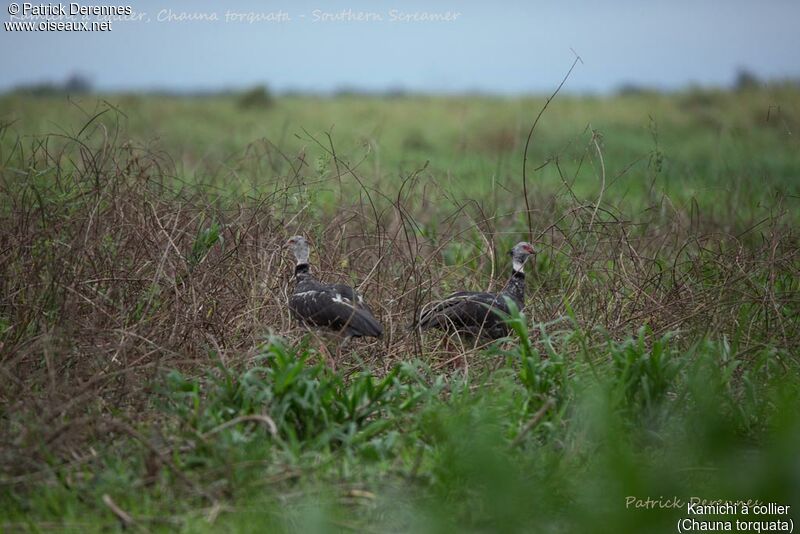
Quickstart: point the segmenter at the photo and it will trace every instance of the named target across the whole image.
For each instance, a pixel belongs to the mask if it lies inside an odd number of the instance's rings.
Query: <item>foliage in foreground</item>
[[[523,315],[511,318],[521,342],[501,341],[482,353],[485,363],[506,360],[499,368],[464,377],[443,377],[419,362],[398,364],[381,379],[364,372],[348,378],[329,369],[315,350],[271,337],[251,359],[232,368],[220,362],[203,376],[191,378],[175,370],[165,375],[153,406],[163,416],[132,429],[116,429],[112,443],[80,462],[50,466],[58,482],[33,493],[7,486],[1,499],[7,522],[24,526],[26,517],[67,526],[87,523],[94,529],[120,522],[103,502],[104,495],[140,526],[191,529],[249,529],[269,525],[279,529],[320,530],[355,529],[444,531],[461,527],[507,531],[531,529],[606,532],[612,527],[622,531],[660,524],[665,530],[679,517],[678,510],[626,510],[625,497],[671,496],[797,502],[800,472],[795,446],[800,436],[798,369],[788,355],[766,349],[752,354],[736,353],[726,340],[700,340],[685,351],[668,334],[650,345],[643,330],[639,336],[588,348],[583,331],[570,326],[560,330],[531,324],[542,336],[532,342]]]

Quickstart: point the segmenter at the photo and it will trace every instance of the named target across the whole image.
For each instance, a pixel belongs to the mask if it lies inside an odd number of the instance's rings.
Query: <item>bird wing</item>
[[[359,305],[359,295],[351,288],[342,284],[330,285],[319,284],[312,287],[299,288],[290,298],[290,309],[299,319],[308,324],[343,331],[348,335],[381,337],[383,329],[368,309]]]
[[[451,294],[443,300],[431,303],[422,311],[418,325],[423,329],[438,327],[445,329],[452,326],[469,330],[480,330],[502,324],[503,315],[509,311],[503,296],[494,293],[472,292],[461,291]]]
[[[349,300],[352,303],[357,307],[369,309],[361,295],[350,286],[343,284],[332,284],[327,286],[333,291],[341,295],[343,299]]]
[[[494,306],[503,301],[495,294],[489,293],[461,291],[452,294],[441,300],[429,303],[422,312],[420,318],[420,322],[435,315],[443,313],[449,313],[455,310],[460,309],[466,304],[482,304],[486,306]]]
[[[362,295],[351,287],[344,284],[332,284],[327,286],[341,295],[343,299],[350,302],[357,308],[366,312],[374,319],[374,314],[371,308],[364,299]]]

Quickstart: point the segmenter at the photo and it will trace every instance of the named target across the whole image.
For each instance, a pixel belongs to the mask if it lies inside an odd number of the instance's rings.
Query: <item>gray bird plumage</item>
[[[504,320],[509,312],[507,300],[513,301],[520,310],[524,305],[525,282],[524,265],[530,256],[535,255],[535,249],[528,242],[519,242],[510,252],[512,260],[512,274],[502,291],[495,293],[462,291],[454,293],[440,301],[429,304],[422,312],[417,326],[423,330],[434,328],[457,332],[477,337],[496,339],[508,335],[508,327]]]
[[[295,278],[295,286],[289,298],[289,308],[295,319],[308,326],[325,328],[341,333],[347,337],[381,337],[384,330],[364,301],[362,296],[349,286],[342,284],[325,284],[319,281],[311,274],[308,262],[309,245],[303,236],[293,236],[287,243],[296,257]]]

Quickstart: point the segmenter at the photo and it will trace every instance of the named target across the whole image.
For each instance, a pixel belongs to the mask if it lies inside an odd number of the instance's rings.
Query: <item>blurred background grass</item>
[[[14,123],[15,135],[76,133],[95,112],[105,109],[104,101],[122,111],[125,137],[141,147],[156,143],[176,161],[178,177],[190,183],[222,181],[225,187],[260,189],[258,169],[249,169],[246,176],[233,176],[247,159],[258,157],[268,142],[287,155],[307,154],[306,163],[312,166],[325,154],[304,132],[326,141],[323,132],[331,132],[341,156],[360,162],[359,170],[376,186],[390,186],[428,161],[428,171],[458,198],[490,199],[520,181],[522,154],[526,135],[544,98],[448,97],[403,95],[375,96],[348,93],[335,98],[292,96],[273,97],[263,88],[264,96],[253,98],[258,89],[235,96],[183,97],[127,95],[77,96],[67,105],[56,97],[3,96],[0,103],[4,119]],[[584,158],[594,130],[600,133],[608,184],[607,198],[638,211],[665,194],[682,208],[696,200],[705,211],[729,219],[749,212],[754,205],[777,194],[798,195],[797,132],[800,94],[792,83],[729,90],[699,89],[670,94],[644,90],[622,92],[616,96],[559,96],[538,124],[529,158],[534,167],[558,157],[565,176],[580,196],[599,193],[599,163]],[[548,193],[562,186],[556,165],[548,165],[530,179],[535,190]],[[6,133],[4,144],[14,143],[15,138]]]

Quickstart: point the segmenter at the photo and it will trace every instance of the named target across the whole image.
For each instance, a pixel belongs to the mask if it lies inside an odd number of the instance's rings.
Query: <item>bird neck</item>
[[[525,283],[525,274],[521,267],[518,269],[516,263],[510,277],[503,291],[503,292],[511,297],[521,308],[524,303]]]
[[[306,276],[310,274],[310,267],[308,263],[298,263],[295,268],[295,277],[302,277]]]

